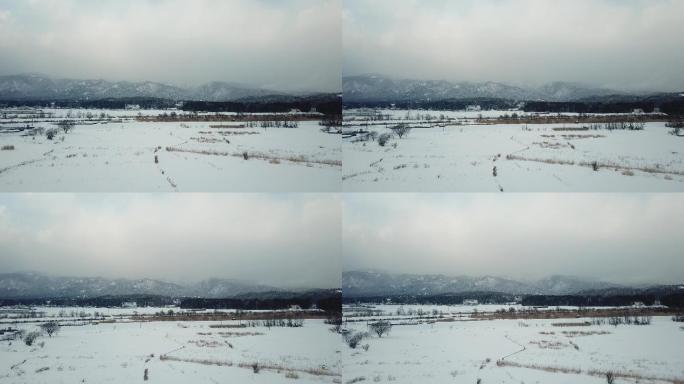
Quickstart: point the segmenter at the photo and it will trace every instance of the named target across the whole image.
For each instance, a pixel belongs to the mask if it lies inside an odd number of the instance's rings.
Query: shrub
[[[337,333],[341,333],[342,327],[342,318],[340,313],[330,313],[324,322],[327,324],[332,325],[330,329],[331,332]]]
[[[256,362],[252,364],[252,368],[254,373],[259,373],[260,369],[260,368],[257,362]]]
[[[294,379],[298,379],[300,377],[294,372],[287,372],[285,375],[286,378]]]
[[[606,380],[608,384],[613,384],[614,382],[614,374],[610,371],[608,372],[606,372]]]
[[[68,133],[74,128],[75,124],[75,122],[71,120],[62,120],[57,123],[57,126],[63,130],[65,132],[63,133]]]
[[[368,326],[369,330],[374,333],[378,335],[380,338],[384,335],[388,334],[390,331],[392,327],[391,323],[389,321],[385,321],[381,320],[373,323],[369,323]]]
[[[405,124],[399,124],[399,125],[392,127],[393,132],[396,133],[399,138],[403,138],[405,136],[410,132],[412,128]]]
[[[249,156],[247,152],[246,151],[242,153],[242,155],[244,159],[244,160],[248,160],[249,158]]]
[[[388,143],[391,137],[392,136],[388,133],[383,133],[378,136],[377,141],[380,146],[383,147]]]
[[[51,336],[56,333],[60,330],[60,325],[55,321],[51,321],[44,323],[40,326],[43,331],[48,334],[49,337],[53,337]]]
[[[673,128],[684,128],[684,120],[674,120],[672,121],[668,121],[665,125],[666,127]]]
[[[40,336],[40,332],[34,331],[33,331],[26,334],[25,335],[23,339],[24,343],[28,346],[31,346]]]
[[[350,331],[343,334],[344,339],[350,348],[355,349],[358,345],[367,335],[367,333],[363,332],[358,332]]]
[[[54,128],[50,128],[45,131],[46,138],[49,140],[53,140],[53,139],[56,135],[58,131]]]
[[[378,135],[377,131],[370,131],[367,136],[369,140],[375,141],[377,139]]]

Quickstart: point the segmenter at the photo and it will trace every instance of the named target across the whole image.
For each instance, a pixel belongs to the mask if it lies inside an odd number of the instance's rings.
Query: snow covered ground
[[[390,121],[369,121],[367,127],[359,121],[346,120],[345,133],[360,129],[381,133],[391,133],[389,127],[405,121],[414,128],[403,138],[393,136],[385,146],[380,146],[377,140],[360,141],[360,135],[343,139],[343,160],[342,183],[344,191],[465,191],[654,191],[684,191],[684,139],[670,134],[663,122],[647,123],[644,130],[575,130],[583,124],[508,124],[490,125],[480,124],[471,116],[474,112],[442,113],[451,118],[460,120],[438,126],[435,121],[400,120],[402,112],[393,110]],[[488,116],[501,115],[495,111],[486,111]],[[440,111],[429,111],[433,117],[441,115]]]
[[[346,345],[343,350],[343,369],[345,382],[363,381],[405,383],[444,383],[448,382],[469,383],[606,383],[606,372],[613,372],[616,383],[681,383],[684,378],[684,331],[680,323],[672,322],[669,316],[654,317],[651,325],[575,325],[592,319],[494,320],[461,320],[405,325],[394,325],[389,333],[380,338],[374,334],[365,338],[353,349]],[[366,322],[349,322],[345,327],[360,332],[369,331]],[[424,311],[429,312],[434,306],[424,306]]]
[[[132,117],[138,111],[105,111],[110,116],[103,121],[98,121],[101,111],[71,111],[77,124],[68,134],[61,131],[50,141],[45,134],[28,135],[29,130],[17,131],[13,129],[29,126],[47,130],[56,127],[55,122],[64,117],[64,110],[46,110],[44,119],[9,113],[0,121],[0,176],[0,191],[25,191],[126,192],[186,191],[313,192],[339,191],[341,183],[341,144],[339,136],[321,132],[318,121],[298,121],[298,128],[261,128],[257,122],[257,127],[237,128],[238,122],[157,122],[139,121]],[[92,121],[83,116],[87,113],[93,114]]]
[[[301,328],[261,327],[228,328],[236,321],[211,322],[201,321],[128,322],[101,322],[97,324],[62,326],[60,331],[51,337],[43,335],[30,346],[19,340],[0,342],[0,383],[119,383],[142,382],[147,369],[148,383],[208,383],[229,382],[252,383],[285,383],[296,382],[319,383],[339,383],[341,379],[339,351],[341,347],[339,336],[329,331],[329,326],[322,321],[308,319]],[[21,324],[13,325],[28,332],[38,329],[37,324]],[[8,327],[5,322],[0,328]]]

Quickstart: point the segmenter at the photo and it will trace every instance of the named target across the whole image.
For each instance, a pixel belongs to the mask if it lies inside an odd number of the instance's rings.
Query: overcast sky
[[[109,80],[149,80],[181,85],[196,85],[213,80],[239,82],[279,90],[302,90],[335,91],[340,90],[341,52],[341,0],[75,0],[0,0],[0,75],[33,72],[68,78],[103,78]]]
[[[0,268],[1,272],[33,271],[57,275],[138,278],[146,277],[181,282],[193,282],[212,277],[239,279],[282,287],[339,287],[341,237],[340,197],[333,194],[187,194],[91,194],[0,194]]]
[[[684,283],[684,237],[681,232],[684,227],[684,196],[677,194],[565,194],[348,194],[343,197],[343,266],[345,270],[378,269],[390,272],[481,276],[490,275],[523,279],[537,279],[556,274],[580,276],[618,283]]]
[[[552,81],[571,81],[619,89],[680,91],[684,89],[684,51],[681,46],[684,35],[684,0],[575,0],[571,1],[549,0],[345,0],[343,6],[344,75],[377,73],[404,78],[427,79],[442,79],[456,81],[497,81],[521,85],[536,85]]]

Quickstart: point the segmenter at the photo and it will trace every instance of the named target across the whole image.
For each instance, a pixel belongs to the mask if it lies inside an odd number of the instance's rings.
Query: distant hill
[[[476,292],[494,292],[506,294],[532,294],[561,295],[578,293],[583,291],[616,288],[620,285],[568,276],[553,276],[533,282],[523,282],[499,277],[489,276],[480,277],[412,274],[395,274],[383,272],[367,271],[347,271],[342,273],[342,289],[345,297],[358,297],[406,295],[423,295],[428,296],[457,293]]]
[[[214,81],[197,87],[185,88],[149,81],[138,82],[95,80],[73,79],[59,79],[37,74],[21,74],[19,75],[0,76],[0,100],[93,100],[113,98],[129,98],[142,97],[174,100],[219,101],[233,101],[241,99],[280,96],[278,97],[292,96],[285,93],[273,90],[256,88],[234,83]]]
[[[345,102],[411,102],[469,99],[483,98],[488,99],[500,99],[524,101],[572,101],[594,97],[603,97],[613,95],[623,96],[625,93],[613,90],[585,86],[580,84],[565,82],[554,82],[538,87],[519,87],[496,82],[452,82],[441,80],[424,80],[396,79],[381,75],[343,76],[343,93]]]
[[[237,297],[243,295],[267,293],[271,295],[275,292],[283,293],[288,291],[271,286],[255,284],[238,280],[212,278],[194,284],[182,285],[151,279],[110,279],[98,277],[59,277],[33,273],[7,273],[0,275],[0,298],[42,298],[46,297],[79,298],[110,296],[139,295],[151,295],[171,297],[193,297],[218,298]]]

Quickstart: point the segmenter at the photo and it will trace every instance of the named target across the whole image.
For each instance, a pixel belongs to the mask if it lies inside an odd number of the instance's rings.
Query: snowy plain
[[[474,114],[489,118],[510,115],[511,111],[460,112],[434,111],[388,111],[389,120],[365,121],[353,111],[346,111],[344,132],[342,184],[344,191],[440,192],[444,191],[469,192],[527,191],[531,192],[630,191],[650,192],[669,191],[684,191],[684,139],[670,133],[664,122],[647,122],[644,129],[639,131],[598,129],[582,130],[585,125],[568,123],[546,124],[480,124]],[[414,128],[402,139],[395,135],[382,147],[377,140],[364,140],[361,135],[348,135],[357,130],[372,131],[379,135],[393,131],[389,128],[403,122]],[[438,120],[444,118],[453,120],[443,125],[415,118],[429,114]]]
[[[442,383],[588,383],[606,383],[606,372],[614,373],[616,383],[681,383],[684,378],[684,330],[680,323],[674,322],[667,316],[654,316],[650,325],[592,325],[590,318],[546,319],[485,320],[455,316],[451,320],[411,322],[395,318],[389,334],[379,337],[374,334],[367,335],[355,349],[345,345],[342,359],[345,382]],[[355,332],[368,332],[368,323],[378,321],[378,317],[363,319],[346,317],[350,308],[345,308],[346,328]],[[447,312],[463,313],[465,309],[455,305],[450,309],[440,306],[425,305],[421,307],[426,314],[435,309]],[[482,312],[492,309],[473,305]],[[421,306],[411,306],[415,310]]]
[[[101,191],[114,192],[216,191],[235,192],[316,192],[339,191],[341,183],[341,142],[339,136],[322,132],[318,120],[299,120],[297,128],[263,128],[258,121],[255,127],[239,127],[240,123],[215,121],[190,121],[186,122],[144,121],[145,116],[158,116],[169,111],[150,111],[50,110],[40,111],[42,117],[5,110],[0,112],[0,180],[0,191],[95,192]],[[43,134],[28,134],[34,128],[48,130],[56,127],[56,122],[67,117],[68,113],[77,124],[69,133],[60,132],[51,140]],[[104,120],[99,117],[103,113],[108,116]],[[20,130],[28,125],[31,130]]]
[[[0,335],[0,383],[106,383],[143,382],[146,369],[149,383],[214,383],[221,382],[278,383],[302,382],[311,383],[337,383],[341,381],[340,362],[340,341],[337,335],[329,331],[329,325],[318,319],[308,319],[298,328],[260,326],[235,328],[239,321],[137,321],[129,316],[135,313],[156,313],[160,308],[115,309],[93,308],[81,309],[90,315],[96,312],[109,316],[103,321],[60,321],[62,326],[59,332],[51,337],[44,334],[31,347],[19,340],[4,340]],[[30,322],[3,320],[0,328],[10,327],[27,331],[37,330],[41,320],[52,319],[62,308],[36,308],[46,314],[47,318],[34,318]]]

